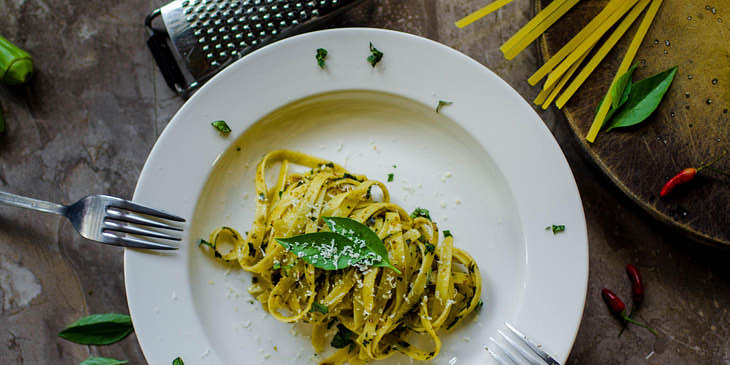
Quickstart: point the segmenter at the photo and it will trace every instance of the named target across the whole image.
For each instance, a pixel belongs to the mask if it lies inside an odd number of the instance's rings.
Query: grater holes
[[[283,15],[280,13],[276,13],[274,16],[275,19],[277,20],[281,20],[283,19]]]
[[[271,17],[271,15],[267,13],[263,15],[262,18],[264,21],[268,21]]]
[[[271,29],[275,27],[274,23],[270,22],[266,24],[267,29],[268,28]]]
[[[314,1],[310,1],[306,3],[306,6],[312,8],[316,6],[316,3]]]
[[[319,11],[318,9],[314,9],[312,10],[311,11],[311,16],[314,17],[319,16]]]
[[[181,4],[182,7],[187,7],[190,3],[190,1],[188,0],[184,0]]]

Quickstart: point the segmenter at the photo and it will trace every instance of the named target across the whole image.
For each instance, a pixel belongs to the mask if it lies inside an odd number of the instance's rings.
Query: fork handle
[[[66,207],[62,205],[54,203],[36,199],[5,192],[0,191],[0,203],[8,205],[30,209],[48,213],[51,213],[61,215],[65,215]]]

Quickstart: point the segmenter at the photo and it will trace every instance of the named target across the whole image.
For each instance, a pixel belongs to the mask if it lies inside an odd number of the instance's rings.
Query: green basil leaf
[[[318,268],[330,270],[342,269],[360,263],[367,256],[373,260],[378,256],[366,248],[360,248],[348,238],[340,234],[332,232],[317,232],[286,238],[275,238],[276,241],[290,251],[294,253],[300,258]]]
[[[178,357],[173,360],[172,365],[184,365],[184,363],[182,359],[180,358],[182,357]]]
[[[100,357],[93,357],[85,360],[78,365],[115,365],[126,364],[129,362],[127,361],[119,360],[110,358]]]
[[[612,98],[612,108],[616,109],[620,107],[622,103],[624,96],[626,87],[630,84],[632,79],[632,75],[636,68],[638,64],[634,64],[629,70],[619,77],[610,90]]]
[[[73,323],[59,333],[59,337],[76,343],[90,345],[107,345],[121,340],[127,336],[133,331],[133,327],[130,316],[123,314],[110,313],[108,314],[96,314],[85,317]]]
[[[658,74],[637,82],[632,85],[631,91],[628,99],[622,108],[613,116],[612,121],[607,130],[609,131],[615,128],[632,126],[641,123],[655,111],[672,82],[677,70],[676,66]]]
[[[381,267],[388,267],[401,274],[399,270],[390,264],[388,252],[382,240],[378,237],[376,233],[367,226],[359,222],[352,219],[340,217],[324,217],[322,218],[329,227],[331,231],[344,236],[353,242],[358,249],[366,249],[378,256],[379,260],[377,259],[372,261],[372,266]]]
[[[633,83],[629,82],[625,88],[623,94],[619,103],[619,107],[617,108],[610,107],[603,124],[602,128],[609,124],[609,122],[614,114],[625,104],[628,99]],[[599,103],[596,109],[596,114],[597,114],[605,99],[605,96]]]

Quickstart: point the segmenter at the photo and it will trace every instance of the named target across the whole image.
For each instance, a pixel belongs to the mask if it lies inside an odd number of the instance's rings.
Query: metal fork
[[[0,203],[65,216],[82,237],[102,243],[123,247],[168,250],[178,249],[177,247],[152,241],[144,238],[156,238],[169,240],[180,241],[182,237],[145,227],[158,228],[179,232],[183,230],[180,224],[171,224],[165,221],[184,222],[184,219],[158,210],[147,207],[119,198],[103,195],[96,195],[88,196],[73,204],[67,206],[0,191]]]
[[[511,351],[490,337],[490,339],[508,360],[498,354],[490,348],[486,348],[493,358],[502,365],[518,364],[530,363],[528,364],[542,365],[546,364],[551,365],[560,365],[560,363],[541,349],[534,342],[529,339],[521,332],[509,323],[505,322],[505,326],[510,330],[512,334],[537,355],[543,361],[539,361],[532,355],[530,355],[523,345],[518,344],[512,337],[507,335],[501,331],[497,330],[504,340],[508,343],[510,348],[517,351],[521,356],[517,356]]]

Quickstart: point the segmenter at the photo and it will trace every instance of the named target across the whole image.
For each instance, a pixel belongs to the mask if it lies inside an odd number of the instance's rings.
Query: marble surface
[[[68,204],[86,195],[102,193],[131,198],[137,178],[150,149],[172,115],[185,101],[168,90],[145,45],[144,16],[162,2],[146,0],[117,1],[0,0],[0,33],[33,54],[38,74],[27,87],[0,86],[0,100],[7,122],[7,131],[0,135],[0,190]],[[590,276],[584,317],[568,364],[730,364],[730,252],[699,245],[653,221],[617,191],[583,155],[561,114],[553,109],[537,111],[558,140],[574,172],[583,200],[589,232],[590,254]],[[91,243],[79,237],[67,222],[59,217],[8,207],[0,207],[0,364],[77,364],[92,355],[129,360],[132,365],[146,362],[133,334],[117,344],[102,347],[77,345],[56,337],[58,332],[68,324],[89,313],[127,312],[122,271],[122,249]],[[497,48],[533,15],[529,1],[516,1],[491,16],[461,31],[452,25],[456,19],[488,2],[484,0],[371,0],[341,16],[335,25],[379,27],[417,34],[452,46],[493,70],[529,101],[539,92],[524,81],[537,67],[540,57],[534,45],[510,62],[504,59]],[[623,269],[628,262],[640,267],[647,285],[646,302],[636,317],[653,325],[660,333],[659,337],[633,326],[618,338],[621,324],[611,316],[600,297],[601,288],[608,287],[627,298],[630,286]]]

